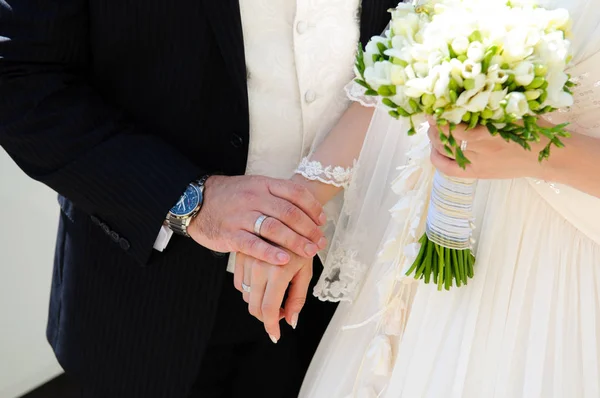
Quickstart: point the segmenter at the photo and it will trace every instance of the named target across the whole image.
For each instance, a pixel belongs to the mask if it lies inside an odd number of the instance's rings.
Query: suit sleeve
[[[86,72],[89,68],[89,49],[87,0],[26,0],[12,1],[0,0],[0,144],[26,174],[68,198],[78,207],[96,219],[100,219],[128,241],[127,250],[142,266],[148,262],[154,242],[169,209],[184,191],[187,184],[202,175],[204,171],[154,134],[149,127],[128,118],[123,111],[104,101],[86,80]]]

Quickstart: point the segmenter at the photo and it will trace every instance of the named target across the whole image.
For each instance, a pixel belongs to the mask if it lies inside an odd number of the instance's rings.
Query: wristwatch
[[[170,210],[166,218],[167,225],[173,232],[190,238],[187,229],[193,219],[201,209],[203,204],[205,183],[209,176],[207,175],[198,180],[189,184],[186,190],[177,203]]]

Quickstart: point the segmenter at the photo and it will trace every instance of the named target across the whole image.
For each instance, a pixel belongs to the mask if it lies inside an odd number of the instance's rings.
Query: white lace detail
[[[345,86],[345,91],[348,98],[354,102],[358,102],[362,105],[366,107],[376,107],[378,103],[378,97],[374,96],[369,96],[365,95],[366,89],[360,85],[353,81]]]
[[[342,301],[351,301],[351,297],[348,293],[356,290],[359,283],[363,282],[363,278],[367,268],[366,264],[362,263],[357,260],[359,251],[359,247],[352,249],[348,248],[348,245],[337,245],[329,254],[332,260],[324,270],[314,290],[314,295],[318,298],[323,301],[337,302]]]
[[[341,166],[331,166],[331,165],[324,167],[319,161],[311,160],[307,157],[304,157],[295,172],[295,174],[301,175],[305,178],[312,181],[318,181],[325,184],[332,185],[337,187],[346,188],[349,186],[353,173],[353,167],[345,168]]]

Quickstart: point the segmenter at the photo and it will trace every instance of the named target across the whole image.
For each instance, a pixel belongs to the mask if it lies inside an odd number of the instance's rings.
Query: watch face
[[[197,207],[201,201],[202,195],[200,191],[197,187],[193,185],[189,185],[185,192],[177,203],[170,211],[173,215],[178,216],[185,216],[191,214]]]

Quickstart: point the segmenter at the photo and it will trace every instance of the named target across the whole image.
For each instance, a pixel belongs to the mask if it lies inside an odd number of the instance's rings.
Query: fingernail
[[[324,248],[327,246],[327,239],[324,237],[323,237],[319,240],[318,244],[319,248],[323,249]]]
[[[296,313],[292,315],[292,320],[291,325],[293,329],[296,329],[298,321],[299,315],[300,314]]]
[[[305,247],[305,253],[309,256],[313,256],[318,252],[318,248],[315,244],[311,243],[307,243]]]
[[[278,253],[276,257],[277,257],[278,261],[285,263],[289,262],[290,259],[287,253],[281,252],[279,253]]]
[[[327,217],[325,213],[323,212],[322,212],[319,217],[319,221],[321,225],[327,224],[326,223],[327,221]]]
[[[276,344],[278,343],[278,339],[274,336],[273,335],[269,335],[270,338],[273,343]]]

